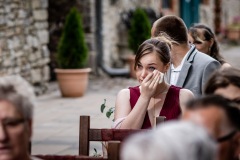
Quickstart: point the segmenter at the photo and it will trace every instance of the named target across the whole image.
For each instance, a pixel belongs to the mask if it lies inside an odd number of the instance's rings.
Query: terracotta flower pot
[[[63,97],[79,97],[83,96],[87,88],[88,84],[88,77],[89,73],[91,70],[90,68],[87,68],[83,69],[55,69],[60,90]]]
[[[228,31],[228,35],[227,35],[229,40],[235,41],[240,40],[240,28],[229,28]]]

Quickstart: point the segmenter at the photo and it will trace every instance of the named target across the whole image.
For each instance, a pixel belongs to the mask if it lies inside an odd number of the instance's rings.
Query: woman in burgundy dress
[[[143,129],[152,127],[156,126],[156,117],[161,116],[165,116],[166,120],[177,119],[181,114],[184,109],[184,104],[190,99],[194,97],[191,91],[174,86],[169,84],[165,82],[163,73],[166,73],[169,68],[170,64],[170,51],[171,43],[166,36],[161,36],[157,38],[152,38],[147,40],[140,45],[136,54],[135,61],[135,67],[137,80],[139,81],[140,85],[135,87],[130,87],[127,89],[122,89],[118,94],[116,100],[114,118],[115,120],[112,127],[114,128],[127,129]]]

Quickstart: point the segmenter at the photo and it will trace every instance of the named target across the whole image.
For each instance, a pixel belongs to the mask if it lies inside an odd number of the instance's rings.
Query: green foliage
[[[100,155],[95,147],[94,150],[93,157],[101,157],[101,153]]]
[[[100,109],[102,113],[103,113],[106,106],[106,99],[104,99],[104,103],[102,104]]]
[[[104,113],[105,108],[107,108],[106,115],[107,118],[110,118],[113,113],[114,113],[115,107],[107,107],[106,104],[106,99],[104,99],[104,101],[100,108],[101,113]]]
[[[86,66],[88,59],[88,49],[84,38],[84,34],[82,24],[81,16],[79,12],[78,12],[76,8],[72,8],[69,13],[67,17],[65,22],[63,31],[58,47],[58,53],[57,58],[59,66],[60,67],[64,69],[74,69],[83,68]]]
[[[128,33],[128,42],[130,49],[132,49],[135,54],[140,44],[147,39],[150,38],[151,26],[149,19],[147,16],[147,15],[143,9],[139,8],[138,8],[134,11],[133,16],[131,22],[131,27]]]

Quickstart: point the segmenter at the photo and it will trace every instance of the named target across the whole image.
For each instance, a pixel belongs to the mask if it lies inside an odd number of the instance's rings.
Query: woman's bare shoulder
[[[192,98],[195,96],[193,95],[195,94],[191,93],[193,92],[188,89],[183,88],[181,89],[180,90],[180,96],[184,98],[184,97],[189,98],[193,97]]]
[[[228,63],[223,63],[221,67],[221,69],[225,69],[231,67],[233,67]]]

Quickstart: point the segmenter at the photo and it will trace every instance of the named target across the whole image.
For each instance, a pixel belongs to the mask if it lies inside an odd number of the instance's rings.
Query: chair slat
[[[89,141],[122,141],[127,137],[137,132],[144,131],[143,129],[135,129],[137,130],[129,129],[94,129],[90,128],[89,131]]]
[[[80,116],[80,124],[79,129],[80,127],[79,136],[79,155],[89,155],[89,136],[90,120],[90,116]]]

